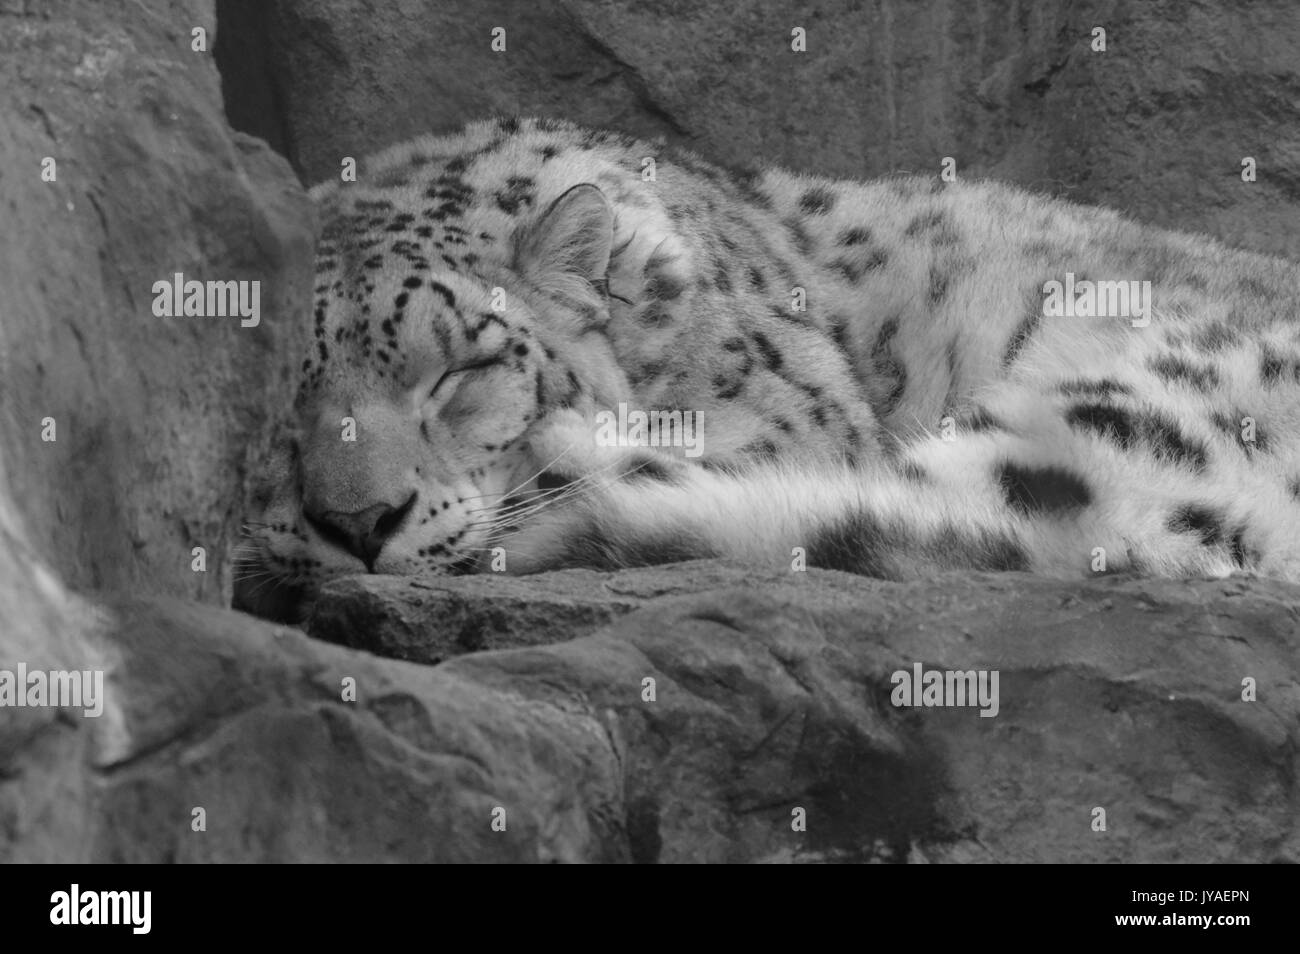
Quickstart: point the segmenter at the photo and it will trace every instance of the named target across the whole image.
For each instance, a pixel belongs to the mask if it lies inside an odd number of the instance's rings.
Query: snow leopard
[[[1129,221],[1119,213],[951,174],[843,181],[777,169],[734,171],[669,145],[549,119],[498,118],[400,144],[359,163],[354,181],[328,181],[311,191],[320,215],[309,351],[302,361],[292,426],[261,471],[237,571],[237,605],[280,618],[301,617],[325,581],[347,574],[529,573],[567,567],[611,569],[717,557],[795,569],[821,567],[904,581],[946,570],[1025,571],[1063,579],[1115,572],[1185,577],[1252,573],[1300,580],[1300,269],[1292,262]]]

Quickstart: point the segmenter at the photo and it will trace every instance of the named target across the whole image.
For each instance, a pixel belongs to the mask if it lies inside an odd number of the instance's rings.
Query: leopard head
[[[592,333],[610,318],[603,284],[613,248],[614,224],[611,206],[596,185],[571,187],[535,218],[496,238],[470,211],[460,220],[421,224],[410,215],[373,216],[374,199],[334,190],[322,210],[325,224],[318,253],[314,339],[305,360],[291,427],[264,464],[255,486],[247,538],[236,559],[235,606],[273,619],[291,620],[303,617],[322,584],[338,576],[362,573],[410,574],[471,572],[488,566],[497,542],[537,510],[551,486],[553,440],[545,437],[556,416],[587,400],[611,401],[629,388],[604,335]],[[458,251],[460,257],[433,253],[433,248]]]

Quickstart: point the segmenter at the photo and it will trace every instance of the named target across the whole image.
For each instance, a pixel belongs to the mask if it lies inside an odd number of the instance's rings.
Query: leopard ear
[[[605,278],[612,250],[614,227],[614,213],[607,198],[597,186],[588,183],[574,186],[555,200],[537,222],[522,232],[516,247],[515,268],[544,290],[565,293],[575,280],[590,284],[598,284]]]

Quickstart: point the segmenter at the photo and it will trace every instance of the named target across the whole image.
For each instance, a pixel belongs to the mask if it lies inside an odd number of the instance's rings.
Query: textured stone
[[[699,592],[734,582],[736,569],[722,562],[691,566],[685,571],[673,566],[654,567],[635,577],[578,569],[527,577],[488,575],[464,578],[410,578],[375,576],[347,577],[325,585],[305,629],[313,637],[397,659],[435,664],[466,652],[559,642],[582,636],[659,596]]]
[[[1063,0],[1028,5],[1010,0],[829,0],[805,11],[774,0],[737,5],[720,0],[575,0],[562,4],[529,0],[472,0],[427,4],[362,5],[346,0],[220,0],[217,11],[229,40],[219,51],[232,123],[273,143],[310,182],[338,174],[340,159],[497,112],[553,116],[648,137],[664,135],[726,165],[770,164],[853,179],[905,171],[937,175],[942,157],[952,156],[962,177],[992,177],[1081,202],[1108,205],[1151,224],[1211,234],[1240,247],[1300,258],[1300,50],[1300,9],[1290,0],[1261,0],[1246,17],[1219,3],[1191,0],[1178,6]],[[1258,182],[1241,182],[1241,159],[1258,160]],[[807,53],[791,52],[791,29],[807,30]],[[491,29],[506,29],[506,52],[491,51]],[[1092,52],[1092,29],[1107,30],[1107,52]]]
[[[175,593],[218,603],[230,600],[226,558],[244,509],[240,475],[249,471],[264,447],[273,417],[292,398],[291,366],[307,333],[312,250],[311,209],[286,164],[263,144],[226,127],[212,54],[191,51],[191,27],[215,28],[211,4],[56,1],[8,8],[0,20],[0,197],[4,218],[0,267],[0,438],[10,485],[36,550],[74,588],[100,587]],[[152,315],[153,284],[178,272],[200,280],[261,280],[261,325],[244,329],[237,318],[159,318]],[[191,548],[206,547],[208,571],[191,572]],[[56,159],[57,181],[41,181],[43,157]],[[57,441],[42,441],[42,420],[55,420]]]
[[[1295,754],[1300,711],[1294,676],[1297,587],[1259,581],[1179,583],[1108,579],[1072,586],[1018,575],[946,577],[913,585],[869,581],[830,572],[756,578],[737,568],[701,564],[717,584],[706,592],[657,598],[592,635],[551,645],[471,653],[431,668],[337,647],[234,613],[165,599],[116,602],[98,638],[116,657],[110,678],[113,721],[64,716],[57,728],[9,743],[0,788],[0,858],[105,861],[892,861],[1253,862],[1298,860]],[[999,715],[982,719],[976,709],[895,708],[890,675],[918,662],[928,669],[996,669],[1000,672]],[[655,568],[556,580],[575,605],[607,598],[608,590],[652,591],[688,571]],[[82,812],[64,839],[22,813],[57,744],[61,813]],[[469,604],[490,599],[477,580],[448,582]],[[1258,679],[1258,702],[1241,701],[1241,679]],[[206,809],[207,831],[189,829],[194,806]],[[1107,831],[1091,830],[1097,807],[1106,809]],[[796,808],[806,811],[807,831],[791,830]],[[347,678],[356,679],[356,702],[341,698]],[[505,809],[506,831],[490,827],[496,808]],[[525,629],[501,639],[532,640]]]

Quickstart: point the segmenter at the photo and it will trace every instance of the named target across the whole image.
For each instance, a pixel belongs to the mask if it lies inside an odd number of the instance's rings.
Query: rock
[[[559,706],[536,706],[441,675],[441,671],[345,651],[239,614],[175,602],[149,601],[119,605],[116,638],[133,664],[118,672],[112,688],[125,703],[129,749],[98,756],[92,768],[104,781],[94,809],[93,861],[208,862],[259,861],[619,861],[617,763],[591,717]],[[507,831],[492,831],[492,810],[506,806]],[[357,703],[343,701],[344,679],[356,680]],[[192,831],[193,809],[203,808],[206,831]]]
[[[216,603],[229,602],[228,552],[237,539],[245,506],[240,476],[254,469],[276,414],[293,396],[291,370],[307,334],[313,237],[309,204],[286,164],[262,143],[228,129],[221,111],[218,76],[210,52],[192,52],[190,26],[215,28],[210,4],[189,0],[172,4],[166,16],[150,13],[146,5],[19,4],[0,15],[0,199],[6,225],[0,264],[0,439],[8,481],[35,550],[70,587],[174,593]],[[153,284],[180,272],[189,279],[261,281],[261,324],[245,329],[237,318],[158,318],[153,313]],[[190,569],[196,545],[206,548],[207,572]],[[53,159],[56,181],[42,181],[42,161]],[[53,420],[55,441],[42,440],[46,418]]]
[[[93,826],[94,777],[87,769],[93,733],[68,731],[69,716],[55,707],[0,706],[0,863],[81,859],[87,833]],[[20,664],[34,670],[110,669],[116,660],[112,647],[94,639],[107,626],[108,617],[97,607],[68,591],[26,538],[18,509],[4,485],[3,459],[0,459],[0,669],[12,675]],[[109,734],[116,722],[110,709],[102,727]]]
[[[424,132],[445,132],[492,113],[538,114],[685,144],[718,163],[746,167],[766,163],[851,179],[905,171],[936,175],[944,156],[955,158],[959,176],[996,178],[1086,203],[1108,205],[1150,224],[1209,233],[1239,247],[1300,258],[1300,59],[1300,10],[1287,0],[1262,0],[1245,19],[1228,7],[1198,4],[1173,17],[1165,7],[1054,0],[1027,12],[1013,0],[923,0],[905,5],[835,0],[801,12],[775,0],[747,4],[742,14],[724,0],[572,0],[561,11],[525,0],[480,0],[425,6],[416,18],[402,5],[359,6],[349,0],[226,0],[218,6],[224,36],[218,51],[231,123],[273,143],[310,183],[338,174],[340,162]],[[1257,182],[1240,180],[1244,157],[1257,160]],[[806,30],[807,52],[791,51],[793,28]],[[494,27],[506,30],[505,52],[490,48]],[[1095,27],[1106,30],[1106,51],[1092,50]]]
[[[66,718],[59,733],[10,744],[6,808],[56,738],[70,756],[62,790],[83,812],[77,838],[32,843],[41,827],[0,825],[0,858],[105,861],[877,861],[1252,862],[1297,860],[1295,762],[1300,698],[1292,691],[1297,587],[1262,581],[1179,583],[1106,579],[1074,586],[1017,575],[946,577],[913,585],[868,581],[831,572],[754,577],[735,567],[701,563],[716,585],[703,592],[656,598],[591,635],[540,647],[521,629],[518,649],[469,653],[434,667],[375,657],[221,610],[165,599],[117,601],[104,641],[119,657],[109,679],[118,714],[113,732],[89,719]],[[976,708],[898,708],[891,704],[892,675],[919,662],[927,669],[996,669],[1000,674],[997,716],[983,719]],[[662,569],[556,580],[575,604],[663,585]],[[478,579],[447,581],[470,608],[491,598]],[[1242,702],[1241,679],[1258,681],[1258,702]],[[191,831],[192,811],[203,807],[207,831]],[[1092,830],[1097,808],[1106,811],[1106,831]],[[356,702],[343,700],[346,678],[355,680]],[[505,832],[491,828],[495,809],[504,810]],[[791,828],[801,808],[807,831]]]
[[[699,592],[734,582],[738,569],[721,562],[683,568],[670,565],[649,568],[634,577],[581,569],[524,577],[489,575],[461,578],[408,578],[377,576],[347,577],[325,585],[305,629],[313,637],[397,659],[433,664],[467,652],[560,642],[583,636],[659,596]]]

